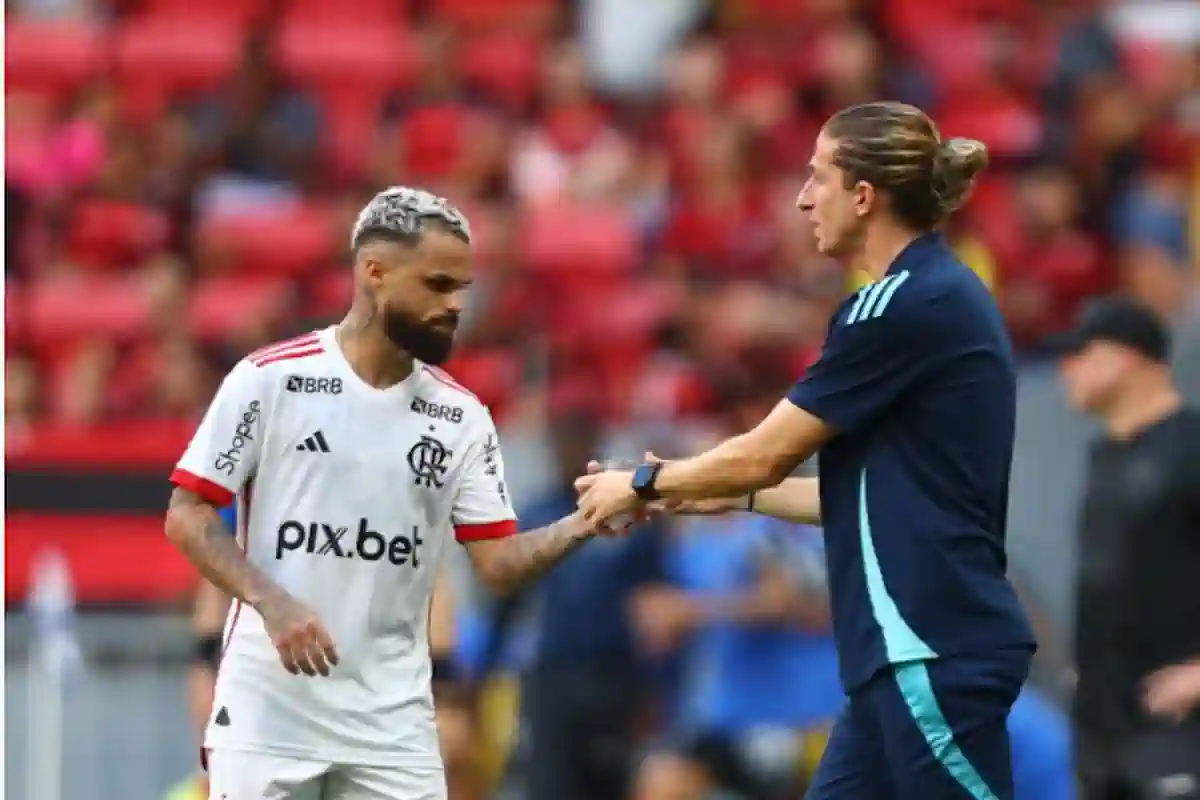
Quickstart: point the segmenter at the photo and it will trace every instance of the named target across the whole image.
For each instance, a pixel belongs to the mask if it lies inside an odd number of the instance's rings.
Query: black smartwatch
[[[632,486],[635,493],[642,501],[649,502],[659,499],[660,495],[655,487],[656,480],[663,465],[659,463],[653,464],[643,464],[636,468],[633,475]]]

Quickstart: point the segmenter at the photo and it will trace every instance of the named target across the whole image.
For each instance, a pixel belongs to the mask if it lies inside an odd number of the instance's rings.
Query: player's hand
[[[331,667],[337,665],[339,657],[331,636],[312,610],[286,592],[281,590],[260,602],[257,608],[263,619],[265,628],[279,654],[283,666],[292,674],[299,674],[329,676]]]
[[[1200,706],[1200,661],[1193,661],[1188,663],[1166,667],[1156,671],[1145,679],[1143,701],[1147,711],[1154,716],[1178,723],[1182,721]]]
[[[616,516],[636,512],[642,504],[632,488],[633,472],[620,470],[614,470],[595,473],[578,478],[574,484],[579,496],[579,509],[588,523],[598,529]]]

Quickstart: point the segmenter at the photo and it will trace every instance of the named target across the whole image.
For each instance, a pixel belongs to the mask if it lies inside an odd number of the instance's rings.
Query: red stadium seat
[[[170,220],[165,213],[147,206],[106,199],[83,200],[74,210],[68,233],[68,247],[74,262],[81,265],[114,268],[126,267],[166,245],[171,231]]]
[[[338,249],[337,233],[331,212],[325,206],[303,205],[273,213],[266,213],[213,216],[201,222],[199,232],[200,245],[206,251],[216,255],[217,259],[245,271],[255,273],[297,275],[331,260]]]
[[[21,89],[56,94],[70,90],[103,74],[108,65],[109,48],[103,31],[96,27],[78,23],[56,22],[26,22],[10,19],[5,24],[5,76],[7,89],[11,91]]]
[[[309,314],[315,317],[333,316],[343,314],[353,300],[353,275],[349,266],[339,265],[329,268],[316,278],[310,287],[309,304],[307,310]]]
[[[285,76],[301,86],[321,93],[346,89],[359,93],[386,91],[405,84],[413,78],[419,65],[418,52],[406,29],[398,25],[383,23],[378,20],[349,17],[328,18],[294,11],[280,26],[274,44],[274,59]]]
[[[218,87],[236,71],[242,59],[245,29],[237,19],[204,13],[181,15],[173,13],[136,18],[120,27],[116,36],[115,53],[118,76],[122,86],[127,113],[139,120],[148,119],[161,111],[168,101],[176,97]]]
[[[620,209],[563,205],[529,210],[525,220],[522,232],[522,247],[531,269],[562,274],[583,273],[582,277],[599,274],[618,275],[632,270],[636,264],[639,247],[635,230],[630,216]]]
[[[287,7],[288,11],[294,14],[329,19],[345,19],[359,21],[372,20],[396,22],[407,18],[408,14],[407,3],[402,0],[288,0]]]
[[[421,107],[406,116],[401,125],[401,135],[403,143],[403,161],[400,166],[403,173],[421,181],[448,176],[457,168],[470,138],[471,111],[458,103],[441,103]]]
[[[33,281],[27,290],[25,311],[31,337],[38,346],[44,347],[90,335],[97,335],[118,340],[132,339],[144,331],[150,320],[150,301],[138,280],[124,276],[116,277],[76,277],[52,278]]]
[[[333,179],[350,185],[367,177],[370,168],[384,101],[384,91],[370,86],[359,92],[354,87],[348,86],[341,89],[331,89],[317,94],[325,121],[321,145],[324,159]]]
[[[14,347],[24,346],[28,338],[27,309],[26,294],[21,285],[10,277],[6,280],[4,296],[5,324],[5,341],[10,353]]]
[[[477,396],[484,405],[488,406],[495,417],[502,417],[506,410],[506,403],[511,403],[518,392],[522,377],[521,361],[516,354],[506,349],[494,348],[485,350],[476,350],[456,355],[446,367],[446,371],[460,384]]]
[[[521,109],[527,106],[537,90],[541,57],[540,50],[534,40],[519,34],[501,33],[475,37],[465,44],[461,57],[461,67],[464,78],[500,102],[514,109]]]
[[[948,137],[961,136],[979,139],[984,142],[995,157],[1009,159],[1025,157],[1037,151],[1042,144],[1045,133],[1044,123],[1035,106],[1025,98],[1002,88],[983,84],[949,99],[945,104],[938,120],[942,134]]]
[[[213,278],[200,282],[192,293],[189,311],[189,322],[192,333],[204,340],[218,339],[222,334],[246,324],[248,320],[276,317],[288,302],[291,289],[285,280],[277,278],[247,277],[241,275]]]

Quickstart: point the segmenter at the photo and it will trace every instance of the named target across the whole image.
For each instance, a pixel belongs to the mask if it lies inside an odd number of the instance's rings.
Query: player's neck
[[[368,385],[378,388],[387,388],[403,381],[412,373],[414,361],[412,356],[395,345],[384,333],[377,315],[367,314],[353,307],[335,331],[335,338],[347,361],[356,374]]]
[[[869,226],[864,236],[857,266],[868,273],[873,280],[880,280],[885,276],[893,263],[910,243],[920,235],[907,229],[880,221],[873,225]]]
[[[1115,439],[1130,439],[1177,412],[1182,406],[1184,401],[1164,367],[1163,374],[1132,382],[1128,390],[1121,395],[1105,414],[1105,426],[1110,436]]]

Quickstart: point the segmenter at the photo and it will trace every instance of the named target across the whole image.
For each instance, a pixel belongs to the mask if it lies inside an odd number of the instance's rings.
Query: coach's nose
[[[804,184],[797,196],[795,203],[796,208],[802,211],[808,212],[812,210],[813,206],[811,199],[811,192],[812,182],[810,177]]]

